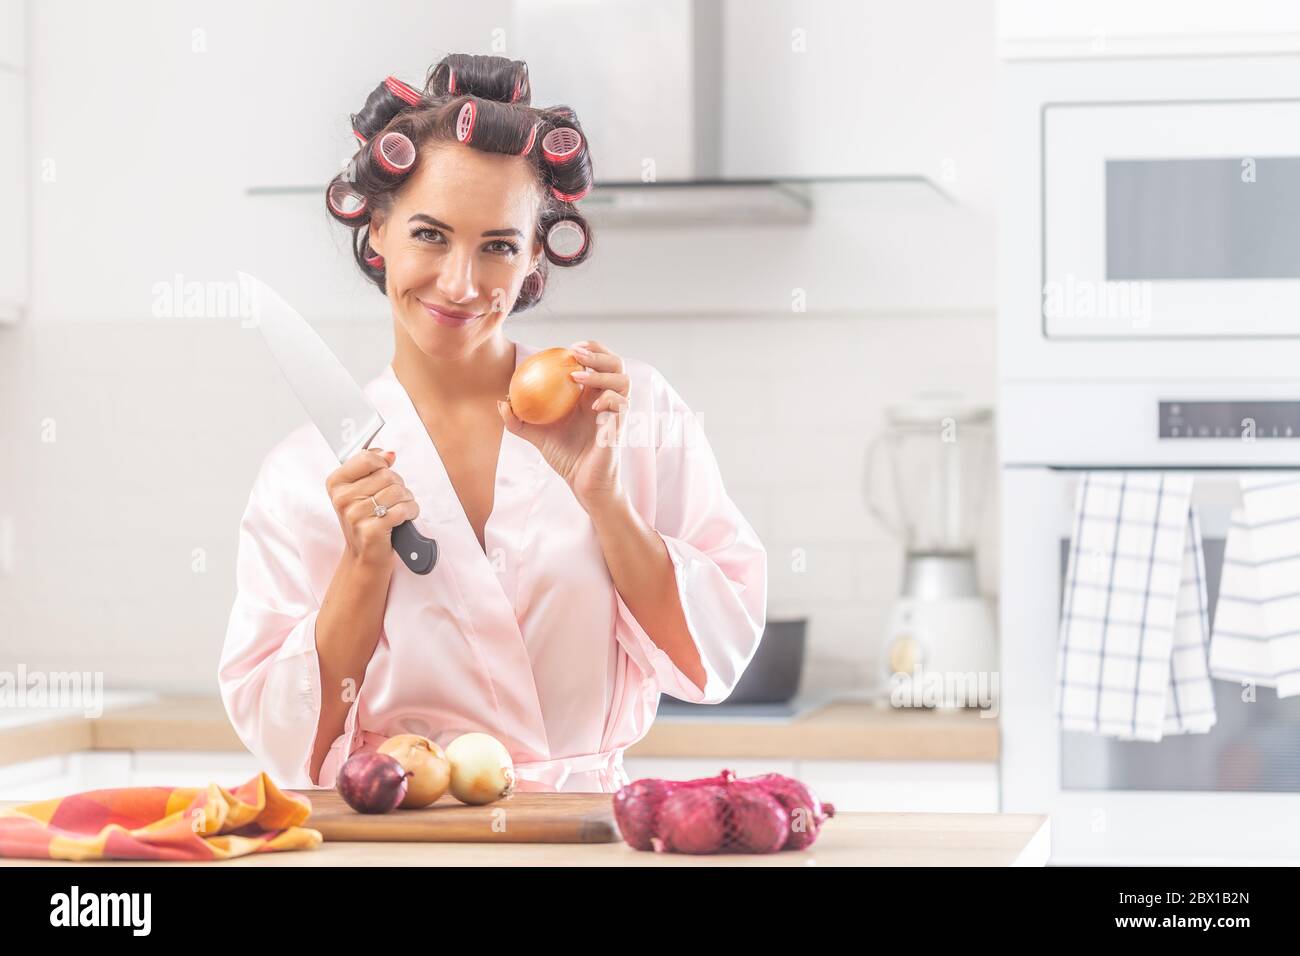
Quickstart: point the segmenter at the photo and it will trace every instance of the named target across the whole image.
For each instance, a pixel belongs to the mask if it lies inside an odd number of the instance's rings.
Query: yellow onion
[[[450,789],[452,794],[463,803],[474,805],[486,804],[510,795],[515,788],[515,773],[509,751],[500,741],[486,733],[473,732],[460,735],[448,744],[445,753],[451,766]]]
[[[542,425],[550,424],[568,415],[577,403],[583,387],[569,375],[583,368],[572,351],[565,348],[552,348],[537,352],[523,361],[512,376],[509,388],[509,403],[514,415],[526,423]]]
[[[435,802],[448,791],[450,780],[450,764],[442,748],[428,738],[414,734],[401,734],[389,738],[377,748],[378,752],[393,757],[408,774],[406,794],[399,806],[405,808],[425,807]]]

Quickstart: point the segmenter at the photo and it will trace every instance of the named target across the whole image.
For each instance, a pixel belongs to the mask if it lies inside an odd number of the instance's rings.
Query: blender
[[[868,445],[864,473],[864,492],[868,510],[902,544],[905,553],[901,592],[889,615],[885,638],[884,666],[894,705],[948,708],[992,706],[996,693],[997,655],[995,617],[991,603],[979,592],[975,550],[993,463],[992,409],[967,402],[954,393],[921,393],[914,400],[886,407],[887,428]]]

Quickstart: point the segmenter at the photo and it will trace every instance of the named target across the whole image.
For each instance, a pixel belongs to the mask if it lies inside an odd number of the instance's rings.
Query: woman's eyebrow
[[[418,213],[411,216],[407,223],[419,221],[424,222],[450,233],[455,231],[452,227],[431,216],[422,213]],[[487,237],[517,236],[522,238],[521,230],[514,228],[505,228],[485,231],[480,235]]]

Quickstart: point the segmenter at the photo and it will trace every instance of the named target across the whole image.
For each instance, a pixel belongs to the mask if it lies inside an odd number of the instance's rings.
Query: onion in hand
[[[516,417],[527,423],[539,425],[550,424],[568,415],[576,405],[583,387],[572,378],[570,373],[584,368],[568,348],[552,348],[537,352],[523,361],[515,371],[509,386],[509,404]]]

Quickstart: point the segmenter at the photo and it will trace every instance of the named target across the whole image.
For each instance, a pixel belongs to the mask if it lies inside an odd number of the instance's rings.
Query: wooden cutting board
[[[611,793],[568,793],[518,792],[486,806],[466,806],[448,794],[429,807],[417,809],[397,809],[385,814],[360,814],[347,805],[334,789],[288,790],[309,799],[314,809],[304,825],[321,832],[325,841],[557,843],[608,843],[622,840],[613,815]]]

